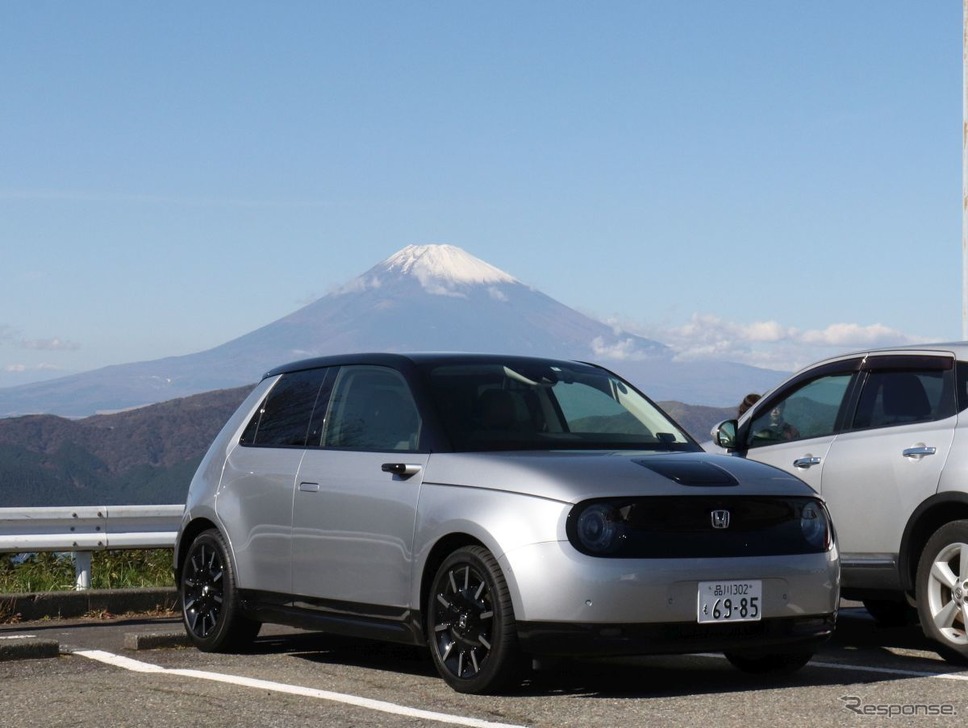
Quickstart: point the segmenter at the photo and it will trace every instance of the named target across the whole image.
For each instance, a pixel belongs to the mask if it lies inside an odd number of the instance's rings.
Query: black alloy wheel
[[[513,610],[506,582],[494,557],[484,547],[470,546],[457,549],[442,563],[432,583],[428,606],[428,636],[431,654],[438,671],[446,682],[458,692],[478,694],[498,692],[518,676],[521,663],[519,655]]]
[[[182,569],[180,587],[183,618],[187,633],[192,642],[202,651],[227,652],[244,648],[251,644],[261,627],[260,623],[244,617],[239,608],[235,576],[223,538],[216,530],[212,529],[200,534],[192,543]]]

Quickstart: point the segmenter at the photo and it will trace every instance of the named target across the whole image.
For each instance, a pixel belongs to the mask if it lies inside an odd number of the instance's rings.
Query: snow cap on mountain
[[[426,292],[438,295],[459,295],[459,287],[469,285],[491,285],[503,283],[519,283],[514,277],[455,246],[446,244],[428,244],[424,245],[408,245],[339,290],[338,294],[382,287],[386,275],[396,278],[408,276],[416,278]]]
[[[440,244],[436,245],[409,245],[384,261],[382,265],[390,272],[397,270],[404,274],[414,275],[424,284],[433,279],[440,279],[458,283],[485,284],[503,282],[513,283],[517,280],[510,275],[453,245]]]

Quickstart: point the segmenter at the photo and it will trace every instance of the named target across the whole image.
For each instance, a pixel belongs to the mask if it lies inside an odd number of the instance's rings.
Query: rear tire
[[[198,535],[191,544],[181,571],[180,591],[183,619],[188,636],[198,649],[208,652],[235,652],[250,647],[262,624],[244,616],[241,612],[234,570],[224,539],[216,529],[210,529]]]
[[[936,642],[938,653],[948,661],[963,664],[968,662],[968,564],[968,520],[949,522],[937,530],[927,542],[920,558],[916,578],[918,611],[924,635]]]

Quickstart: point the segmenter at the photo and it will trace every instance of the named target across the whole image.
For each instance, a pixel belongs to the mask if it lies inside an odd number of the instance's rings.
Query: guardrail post
[[[75,586],[75,590],[86,590],[91,588],[91,574],[92,552],[88,551],[78,551],[74,553],[76,579]]]

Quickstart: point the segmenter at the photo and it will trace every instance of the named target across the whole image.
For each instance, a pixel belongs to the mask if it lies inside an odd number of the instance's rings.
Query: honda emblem
[[[714,510],[710,512],[711,524],[714,529],[727,529],[730,524],[730,512],[727,510]]]

